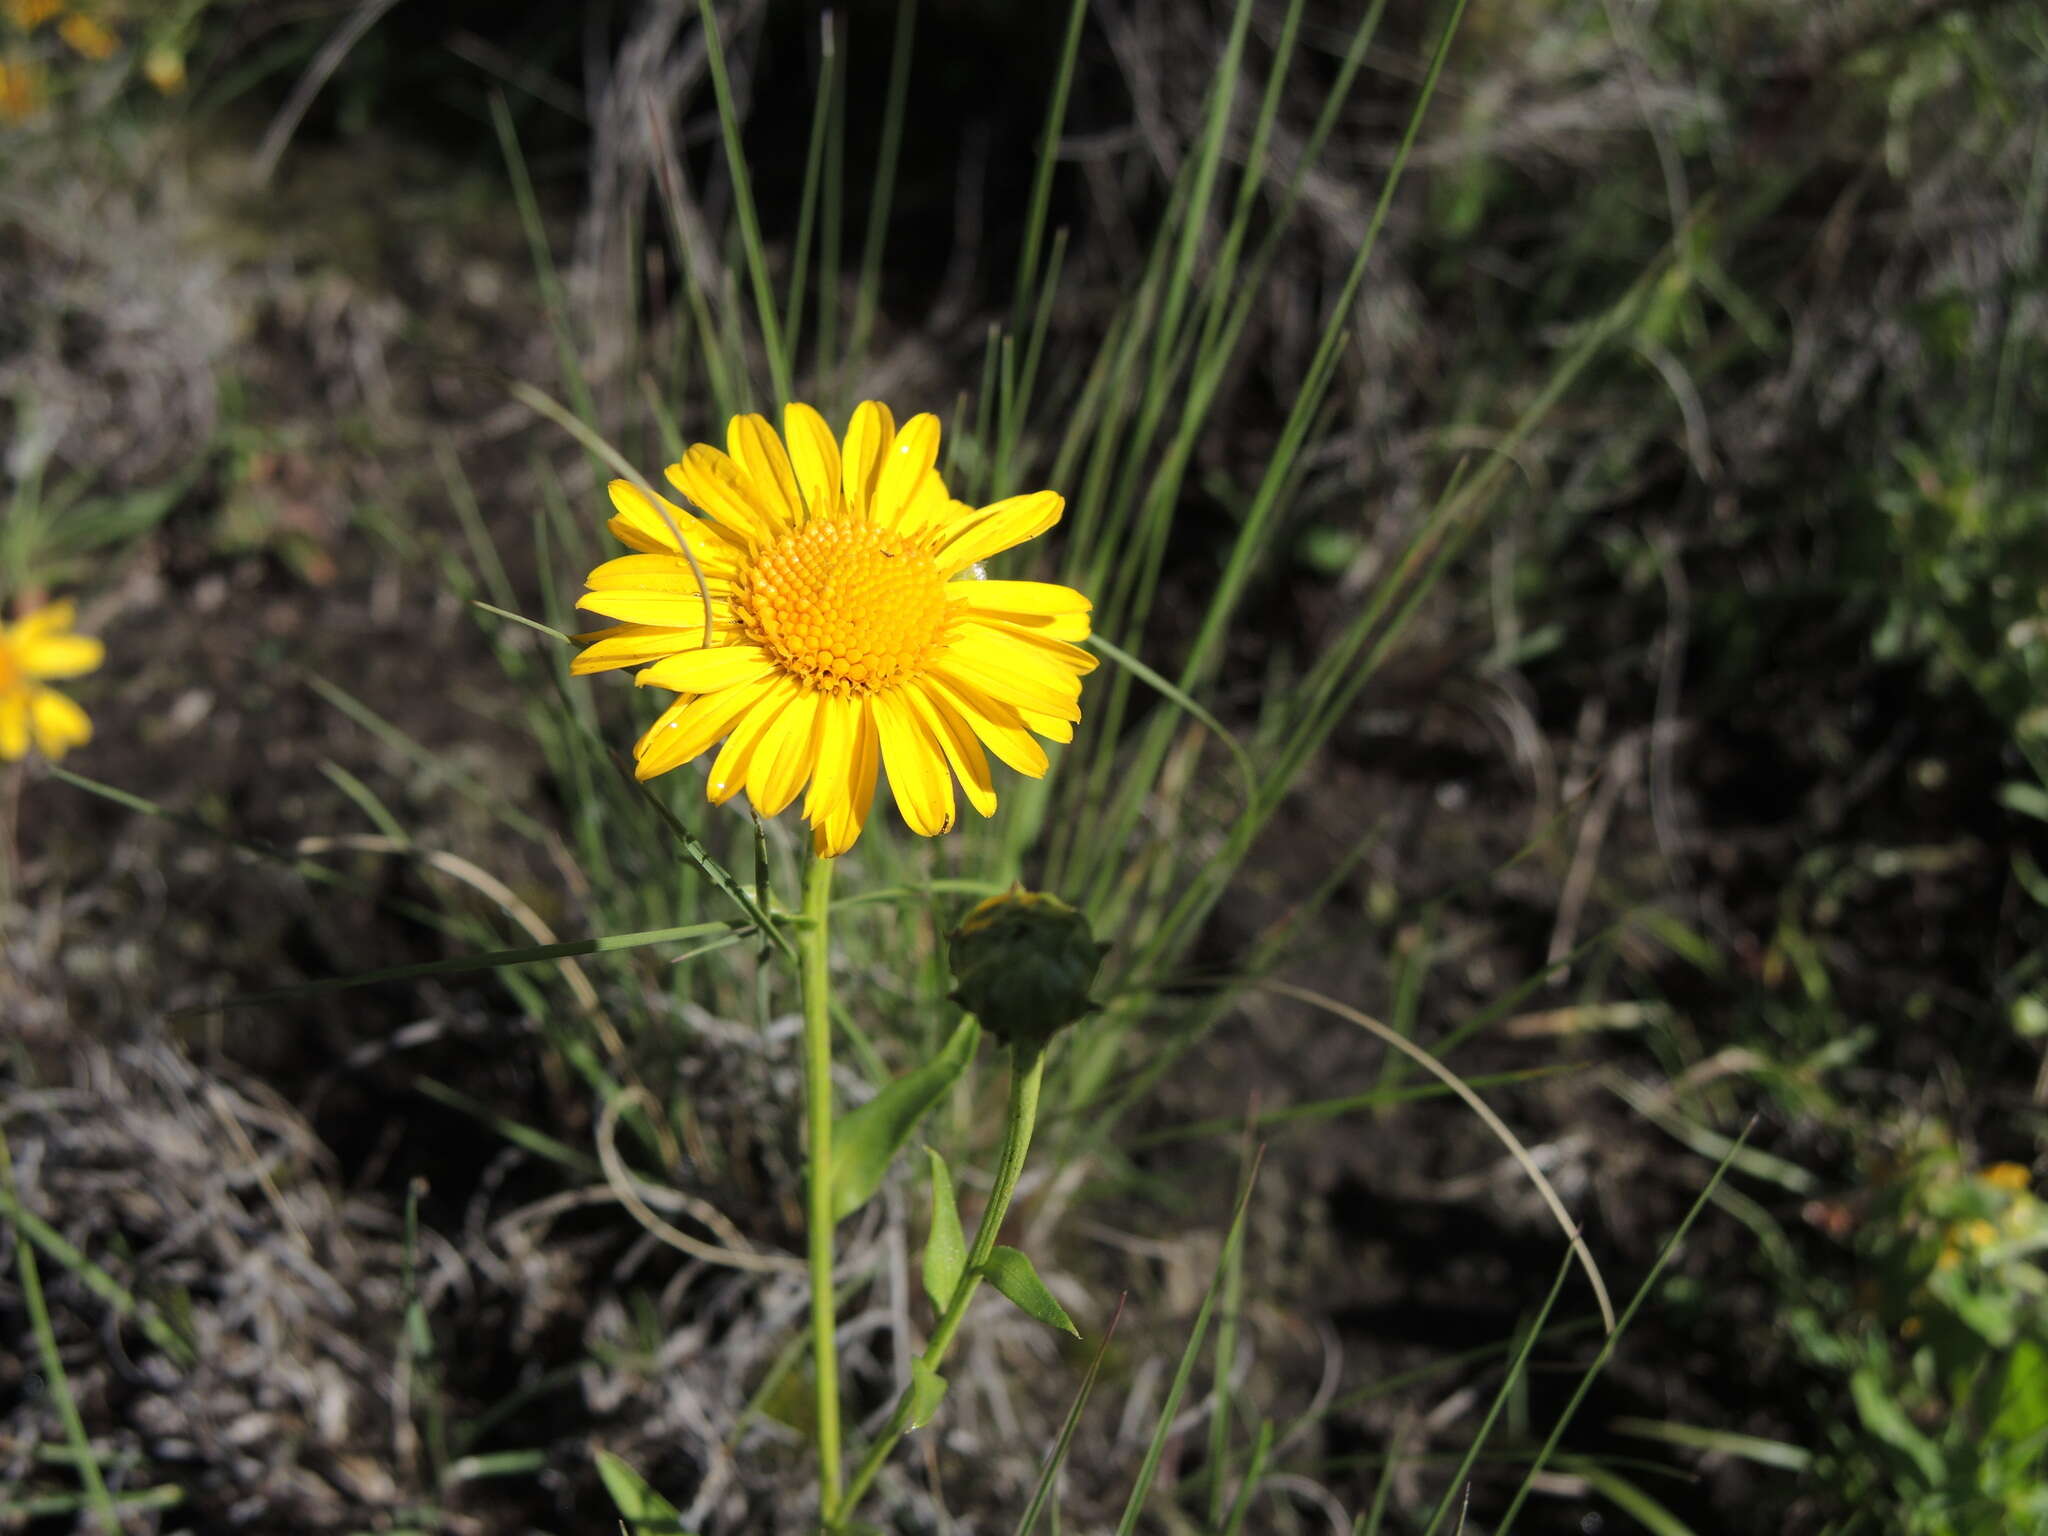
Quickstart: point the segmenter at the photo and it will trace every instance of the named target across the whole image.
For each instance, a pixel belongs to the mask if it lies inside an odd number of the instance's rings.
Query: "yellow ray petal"
[[[876,401],[865,401],[857,405],[850,419],[842,444],[842,487],[849,510],[859,517],[867,516],[886,450],[895,435],[895,425],[888,407]]]
[[[1030,709],[1065,719],[1079,719],[1080,678],[1023,642],[998,634],[986,625],[970,624],[955,632],[944,649],[931,663],[933,672],[958,681],[1020,709]]]
[[[55,690],[40,688],[31,691],[28,701],[30,721],[37,746],[43,755],[54,761],[61,758],[70,747],[84,744],[90,740],[93,731],[88,716],[75,702]]]
[[[0,694],[0,760],[17,761],[26,756],[29,744],[29,711],[27,694],[19,689]]]
[[[751,682],[775,669],[775,663],[762,649],[749,643],[714,646],[666,656],[636,674],[635,685],[660,687],[691,694],[711,694]]]
[[[898,531],[908,537],[921,537],[942,526],[950,526],[957,513],[972,513],[964,504],[952,500],[942,477],[934,467],[919,478],[898,515],[896,525]]]
[[[625,479],[613,479],[607,488],[617,514],[607,524],[614,536],[637,552],[680,554],[685,540],[708,575],[730,575],[737,567],[738,550],[721,529],[668,500],[651,498]]]
[[[800,494],[812,517],[829,516],[839,503],[842,468],[838,444],[823,417],[812,406],[792,401],[784,407],[783,430]]]
[[[1026,777],[1042,777],[1050,764],[1046,752],[1032,736],[1026,717],[1017,709],[952,679],[931,675],[924,679],[924,686],[965,719],[980,741],[999,760]]]
[[[758,705],[785,680],[777,673],[703,698],[686,696],[666,709],[635,747],[636,777],[645,780],[694,759],[725,735],[748,710]]]
[[[874,800],[880,759],[879,739],[869,699],[857,695],[848,699],[827,698],[821,707],[818,761],[804,814],[813,825],[813,846],[822,857],[837,857],[850,849],[860,836]]]
[[[1048,739],[1060,744],[1072,743],[1074,734],[1073,723],[1067,719],[1020,708],[1018,713],[1031,730]]]
[[[577,600],[577,607],[599,615],[636,624],[658,626],[694,632],[698,640],[702,639],[706,610],[705,598],[694,592],[673,592],[615,589],[584,593]],[[714,595],[709,604],[714,633],[719,626],[730,626],[731,618],[727,605]]]
[[[640,665],[680,651],[698,649],[702,636],[701,622],[692,628],[638,624],[626,624],[570,637],[586,647],[571,660],[571,675],[585,675],[623,667]]]
[[[973,608],[1002,616],[1087,614],[1092,612],[1092,602],[1078,590],[1055,583],[1006,580],[960,580],[949,583],[946,590],[948,597]]]
[[[915,415],[896,432],[883,458],[870,506],[870,519],[885,526],[897,527],[904,508],[925,475],[933,471],[939,450],[941,430],[938,418],[929,412]]]
[[[997,799],[985,754],[968,723],[937,694],[920,683],[915,681],[897,692],[907,700],[941,751],[971,806],[985,818],[994,815]]]
[[[682,462],[668,466],[665,473],[672,484],[732,534],[753,549],[774,543],[788,528],[756,488],[751,477],[728,456],[709,444],[694,444],[686,452]]]
[[[1088,675],[1100,667],[1099,659],[1092,653],[1063,640],[1048,630],[1054,620],[1014,622],[976,613],[962,629],[977,629],[1018,642],[1040,658],[1049,660],[1079,677]]]
[[[16,640],[14,646],[17,663],[29,678],[52,680],[76,677],[97,670],[104,658],[104,646],[99,639],[70,634],[47,632],[26,641]]]
[[[998,553],[1043,534],[1058,522],[1064,506],[1063,498],[1052,491],[1040,491],[1006,499],[981,509],[973,519],[948,532],[936,556],[942,575],[949,577]]]
[[[817,730],[822,694],[805,688],[781,711],[755,748],[747,772],[747,793],[756,810],[764,817],[775,816],[787,807],[811,776],[817,755]]]
[[[75,604],[70,598],[49,603],[21,617],[11,626],[0,626],[0,634],[4,634],[18,645],[27,645],[41,638],[70,630],[75,620]]]
[[[649,591],[684,592],[694,596],[699,589],[696,575],[685,556],[667,552],[630,554],[604,562],[592,570],[585,581],[589,589],[633,589]],[[711,574],[707,569],[704,587],[716,596],[730,592],[732,583],[730,577]]]
[[[765,504],[785,528],[793,528],[803,522],[805,506],[791,462],[782,442],[766,418],[752,413],[733,417],[728,426],[727,449],[732,458],[748,476],[758,499]]]
[[[778,672],[766,679],[768,691],[737,720],[712,764],[706,794],[713,804],[723,804],[745,787],[757,748],[782,714],[805,692],[792,678]]]
[[[920,835],[933,836],[949,831],[956,822],[952,778],[941,750],[899,689],[874,695],[871,704],[880,740],[882,757],[894,798],[907,824]]]

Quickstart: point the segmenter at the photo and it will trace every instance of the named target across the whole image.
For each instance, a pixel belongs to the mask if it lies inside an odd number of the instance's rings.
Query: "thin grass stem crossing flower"
[[[1088,638],[1092,605],[1080,592],[1054,583],[983,579],[981,562],[1050,530],[1064,510],[1060,495],[1042,490],[975,509],[951,497],[937,469],[940,422],[926,413],[897,426],[888,408],[872,400],[857,406],[841,439],[809,405],[786,405],[780,437],[760,414],[733,417],[724,450],[698,443],[665,473],[692,510],[613,480],[611,531],[634,552],[594,569],[578,606],[621,623],[583,636],[573,673],[638,667],[636,682],[678,694],[635,746],[637,776],[651,779],[717,748],[707,790],[714,804],[744,792],[762,816],[777,815],[801,795],[818,854],[835,858],[858,840],[883,770],[905,821],[922,836],[946,833],[956,822],[955,780],[971,808],[988,817],[998,804],[989,758],[1033,778],[1049,767],[1038,737],[1067,743],[1080,714],[1081,680],[1097,662],[1075,643]]]
[[[51,681],[77,677],[97,669],[103,658],[103,646],[99,640],[71,633],[75,605],[65,600],[30,611],[11,625],[0,625],[0,761],[19,761],[34,747],[53,762],[91,738],[92,726],[84,710],[66,695],[45,685]]]

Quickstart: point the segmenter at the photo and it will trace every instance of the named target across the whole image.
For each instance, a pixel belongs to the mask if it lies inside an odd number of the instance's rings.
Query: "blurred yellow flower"
[[[1052,583],[980,580],[979,562],[1048,531],[1061,517],[1063,498],[1046,490],[975,509],[951,498],[937,470],[940,422],[924,413],[897,427],[888,408],[870,400],[854,410],[842,443],[809,405],[787,405],[781,438],[759,414],[733,418],[725,451],[694,444],[666,476],[706,517],[614,480],[612,532],[634,551],[593,570],[578,606],[624,623],[575,638],[587,645],[571,666],[577,674],[639,666],[636,681],[680,694],[635,746],[638,777],[653,778],[725,742],[710,770],[709,798],[721,804],[743,789],[761,815],[778,814],[809,784],[804,810],[819,854],[837,857],[856,842],[871,806],[879,768],[886,768],[896,803],[914,832],[936,836],[954,826],[956,775],[972,808],[986,817],[997,805],[986,752],[1030,778],[1044,774],[1049,759],[1032,734],[1069,742],[1084,677],[1097,661],[1073,643],[1089,636],[1091,604],[1081,593]],[[684,547],[704,574],[701,589]]]
[[[5,0],[4,9],[7,19],[16,27],[24,31],[32,31],[43,22],[59,14],[62,10],[62,0]]]
[[[103,61],[111,57],[119,47],[119,37],[108,27],[94,18],[81,13],[72,13],[64,17],[58,26],[59,36],[76,52],[89,60]]]
[[[19,761],[33,745],[52,761],[91,739],[90,719],[76,703],[44,683],[88,674],[101,664],[104,652],[100,640],[70,633],[75,606],[66,600],[31,611],[13,624],[0,627],[0,760]]]
[[[18,57],[0,57],[0,123],[19,124],[35,116],[44,104],[43,78],[40,68],[32,61]]]
[[[159,44],[149,50],[142,61],[142,73],[162,95],[173,95],[180,91],[186,83],[186,68],[182,53],[167,45]]]
[[[1983,1182],[1997,1188],[2013,1192],[2027,1192],[2031,1185],[2031,1174],[2025,1166],[2010,1162],[2002,1162],[1985,1167],[1978,1176]]]

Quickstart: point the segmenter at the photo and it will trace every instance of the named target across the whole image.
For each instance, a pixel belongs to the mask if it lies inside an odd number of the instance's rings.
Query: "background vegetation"
[[[475,955],[725,921],[733,912],[667,818],[772,900],[794,901],[793,830],[709,811],[690,772],[643,798],[613,768],[645,701],[567,677],[557,642],[475,604],[557,626],[604,541],[601,437],[644,471],[792,390],[836,419],[865,395],[946,416],[950,473],[977,500],[1050,483],[1070,496],[1055,569],[1095,595],[1107,662],[1051,778],[939,845],[878,824],[855,854],[837,928],[849,1104],[933,1053],[950,1031],[941,937],[981,883],[1018,874],[1069,896],[1116,942],[1102,1013],[1061,1046],[1014,1230],[1087,1337],[1076,1349],[991,1298],[969,1324],[942,1419],[912,1439],[867,1511],[889,1531],[1012,1530],[1122,1296],[1041,1530],[1602,1530],[1995,1533],[2048,1529],[2048,1320],[2042,1294],[2048,778],[2048,297],[2048,21],[2026,3],[1184,3],[992,4],[719,5],[714,46],[697,5],[239,4],[0,6],[0,590],[10,611],[71,593],[111,659],[76,691],[99,727],[89,749],[7,780],[0,974],[0,1525],[66,1530],[114,1501],[132,1530],[609,1530],[616,1520],[592,1451],[623,1456],[701,1532],[805,1528],[801,1276],[706,1266],[650,1229],[801,1250],[794,988],[750,930],[475,968]],[[911,1278],[927,1220],[921,1156],[841,1231],[851,1424],[884,1417],[928,1312]],[[1302,991],[1362,1012],[1475,1084],[1533,1152],[1632,1322],[1609,1353],[1594,1293],[1522,1168],[1411,1060]],[[1002,1080],[984,1063],[921,1128],[976,1201]]]

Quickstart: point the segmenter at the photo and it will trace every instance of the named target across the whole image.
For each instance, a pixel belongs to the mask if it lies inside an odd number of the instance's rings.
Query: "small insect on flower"
[[[44,685],[48,681],[77,677],[97,669],[105,654],[100,640],[70,633],[75,606],[67,600],[32,610],[11,625],[0,625],[0,760],[13,761],[24,758],[32,745],[52,761],[91,739],[92,729],[86,713],[66,695]]]
[[[779,814],[809,785],[803,809],[820,855],[844,854],[861,834],[882,768],[910,828],[930,837],[955,825],[955,776],[971,807],[988,817],[998,803],[987,755],[1032,778],[1045,773],[1049,759],[1033,734],[1066,743],[1079,716],[1080,680],[1097,662],[1074,643],[1089,637],[1091,604],[1080,592],[1053,583],[981,580],[980,562],[1048,531],[1061,517],[1063,498],[1046,490],[975,509],[952,498],[936,468],[941,424],[928,413],[897,426],[885,405],[867,401],[854,410],[842,443],[809,405],[788,404],[780,437],[759,414],[732,419],[725,451],[698,443],[666,475],[706,517],[613,480],[611,531],[634,551],[592,571],[579,606],[624,623],[582,636],[576,674],[638,666],[636,681],[679,694],[635,746],[637,776],[651,779],[724,743],[710,769],[709,798],[722,804],[743,789],[761,815]]]

